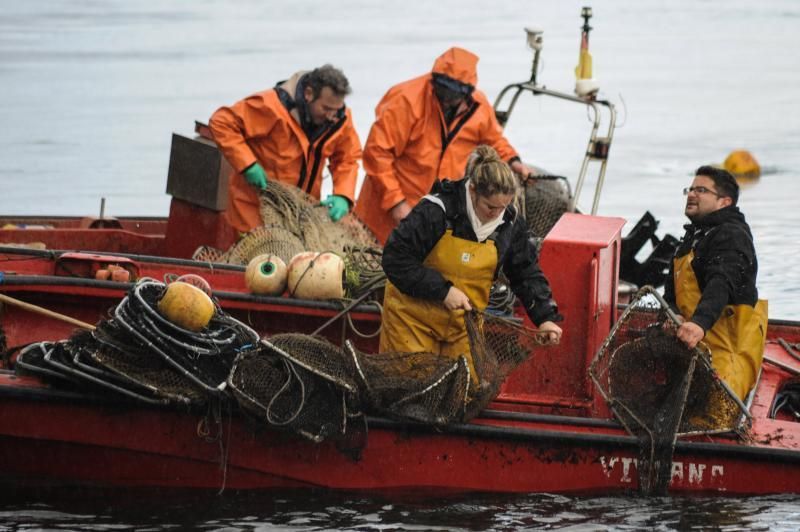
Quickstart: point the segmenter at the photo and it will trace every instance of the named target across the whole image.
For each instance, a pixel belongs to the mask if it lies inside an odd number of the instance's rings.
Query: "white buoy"
[[[314,252],[303,252],[294,256],[291,260],[288,267],[288,287],[290,295],[297,298],[314,300],[337,299],[344,297],[344,285],[343,281],[344,263],[341,257],[331,252],[318,253]]]
[[[245,272],[245,281],[248,288],[252,293],[262,295],[279,295],[283,293],[286,288],[287,282],[287,267],[281,258],[273,254],[263,254],[255,257],[249,262]]]

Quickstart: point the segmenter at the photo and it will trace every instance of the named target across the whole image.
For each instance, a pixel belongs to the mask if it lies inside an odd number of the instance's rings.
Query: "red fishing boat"
[[[621,316],[618,295],[624,220],[574,212],[577,196],[569,193],[569,208],[543,239],[540,260],[565,319],[561,344],[537,351],[507,378],[494,402],[468,423],[436,427],[379,417],[367,417],[368,433],[355,452],[331,440],[320,443],[258,425],[237,411],[211,412],[184,406],[156,406],[55,385],[43,377],[14,371],[19,346],[68,339],[77,327],[97,323],[132,289],[131,279],[163,279],[190,273],[207,280],[221,309],[265,338],[283,332],[320,333],[337,346],[349,341],[364,353],[376,353],[380,308],[365,301],[343,312],[343,302],[254,295],[245,287],[244,267],[189,259],[200,245],[227,249],[237,238],[223,218],[228,168],[200,125],[197,140],[174,136],[167,190],[173,197],[168,218],[110,218],[103,216],[83,218],[0,217],[0,339],[6,356],[0,371],[0,481],[18,485],[257,489],[283,487],[321,487],[330,489],[531,492],[624,492],[638,489],[641,442],[619,422],[589,371]],[[764,364],[754,391],[744,405],[747,430],[685,435],[677,440],[669,467],[669,490],[673,493],[724,492],[728,494],[800,493],[800,414],[792,412],[789,393],[800,374],[800,321],[770,320]],[[533,31],[529,37],[538,47],[531,80],[509,86],[512,104],[497,114],[505,123],[521,92],[572,100],[594,112],[595,122],[577,186],[578,194],[589,162],[601,162],[594,204],[596,209],[613,129],[613,106],[590,95],[577,97],[544,89],[535,79],[542,34]],[[601,110],[612,112],[608,135],[597,136]],[[127,272],[120,280],[99,279],[97,272],[112,267]]]
[[[17,376],[8,366],[0,372],[0,478],[16,483],[211,488],[264,488],[286,486],[312,486],[345,489],[423,488],[513,492],[602,492],[637,489],[638,441],[613,419],[604,399],[592,384],[586,369],[617,320],[617,286],[622,219],[566,213],[547,236],[540,261],[557,294],[569,332],[558,347],[540,351],[514,371],[491,406],[470,423],[439,429],[378,418],[368,419],[369,434],[358,456],[341,452],[334,443],[314,443],[274,431],[256,430],[233,413],[214,442],[200,429],[206,413],[134,405],[62,390],[34,377]],[[3,305],[1,322],[7,346],[67,338],[76,326],[62,316],[93,323],[122,299],[130,284],[94,278],[93,270],[114,263],[142,277],[162,278],[170,274],[196,273],[208,280],[221,307],[265,336],[284,331],[311,332],[340,311],[341,304],[251,295],[244,286],[243,268],[140,254],[69,252],[3,247],[1,293],[35,306]],[[671,492],[723,491],[730,494],[800,492],[800,423],[783,413],[771,418],[778,392],[800,372],[800,361],[793,357],[800,334],[800,323],[772,320],[764,366],[749,408],[752,421],[749,442],[732,433],[679,439],[676,444],[671,473]],[[148,242],[148,236],[125,229],[50,229],[68,249],[71,237],[90,250],[114,248],[129,234]],[[342,318],[324,333],[336,344],[347,338],[367,353],[375,350],[375,341],[359,337]],[[372,304],[354,307],[350,320],[362,333],[379,327],[379,313]]]

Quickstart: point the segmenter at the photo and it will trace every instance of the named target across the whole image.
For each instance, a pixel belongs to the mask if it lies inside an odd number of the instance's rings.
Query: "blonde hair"
[[[465,177],[469,178],[471,184],[477,194],[483,197],[489,197],[497,194],[512,195],[516,196],[518,188],[518,181],[507,163],[502,160],[494,148],[487,145],[479,145],[470,155],[467,163]]]

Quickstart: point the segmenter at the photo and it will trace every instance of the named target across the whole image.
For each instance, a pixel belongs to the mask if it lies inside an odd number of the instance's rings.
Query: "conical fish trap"
[[[374,354],[366,354],[356,351],[348,341],[347,348],[357,366],[359,385],[364,402],[371,412],[399,419],[434,425],[445,425],[463,420],[471,384],[468,365],[463,355],[455,360],[424,352],[409,353],[397,352],[385,352]]]
[[[262,341],[258,349],[242,352],[237,358],[228,380],[228,385],[242,409],[271,426],[288,429],[316,442],[331,438],[344,438],[353,419],[362,415],[358,402],[356,385],[352,379],[354,372],[342,350],[324,339],[306,335],[289,333],[277,335]]]
[[[630,432],[635,432],[639,426],[652,427],[654,422],[653,416],[663,407],[663,399],[673,387],[677,386],[690,367],[690,361],[696,357],[697,362],[691,377],[691,382],[685,402],[679,405],[683,412],[677,435],[726,432],[740,429],[746,418],[746,409],[719,378],[711,366],[709,354],[687,349],[674,335],[677,325],[666,302],[652,287],[644,287],[635,296],[592,361],[590,375],[598,390],[608,403],[615,414]]]

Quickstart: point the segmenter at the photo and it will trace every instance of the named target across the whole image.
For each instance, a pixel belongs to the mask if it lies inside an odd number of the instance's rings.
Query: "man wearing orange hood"
[[[213,114],[209,123],[214,139],[233,168],[229,186],[229,203],[226,214],[229,224],[242,233],[261,225],[259,191],[266,188],[270,179],[295,186],[319,199],[323,170],[327,161],[333,178],[333,194],[321,202],[328,207],[331,219],[337,221],[349,211],[354,199],[361,145],[355,130],[350,110],[345,108],[344,99],[350,91],[349,82],[341,71],[328,64],[308,72],[300,72],[269,90],[255,94],[229,107],[222,107]]]
[[[390,232],[431,189],[435,181],[445,178],[456,180],[462,178],[469,154],[480,144],[491,145],[519,176],[527,176],[532,170],[521,162],[516,152],[504,137],[491,105],[483,92],[476,90],[478,57],[465,49],[452,47],[435,60],[432,72],[394,86],[385,95],[376,108],[376,117],[365,146],[363,160],[366,176],[354,212],[372,231],[381,243],[385,243]]]

